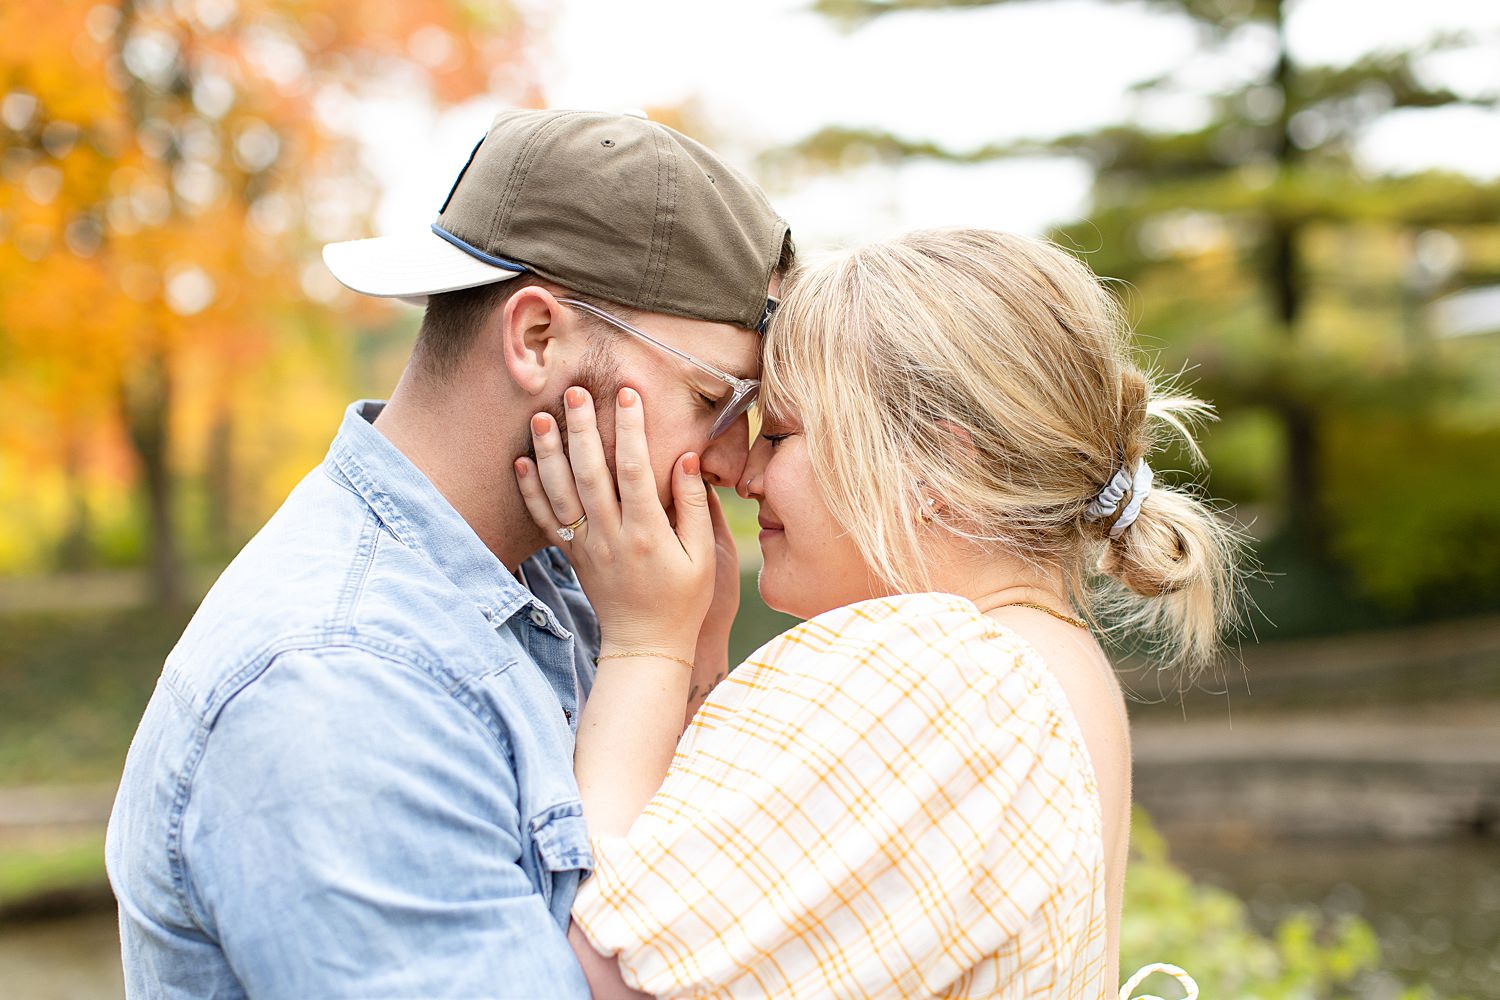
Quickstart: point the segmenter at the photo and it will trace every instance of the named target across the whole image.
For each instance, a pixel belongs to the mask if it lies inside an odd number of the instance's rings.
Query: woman
[[[1104,620],[1141,631],[1165,661],[1190,668],[1212,657],[1232,598],[1234,536],[1198,498],[1154,482],[1147,459],[1163,427],[1182,433],[1204,404],[1160,393],[1130,360],[1127,333],[1109,296],[1086,267],[1053,246],[1001,233],[926,231],[866,247],[792,276],[765,347],[761,429],[739,490],[759,503],[765,603],[809,620],[761,648],[710,694],[677,742],[694,675],[693,654],[713,586],[714,516],[692,453],[674,468],[675,529],[651,484],[637,394],[622,388],[616,407],[617,500],[588,402],[570,389],[568,471],[555,424],[537,423],[541,468],[516,464],[532,517],[551,531],[586,518],[566,550],[602,620],[599,675],[579,729],[576,767],[598,865],[575,902],[573,940],[598,996],[629,987],[665,996],[1100,997],[1113,992],[1129,823],[1129,736],[1122,693],[1089,623]]]

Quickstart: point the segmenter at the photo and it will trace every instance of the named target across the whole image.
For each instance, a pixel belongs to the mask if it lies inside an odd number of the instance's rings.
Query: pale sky
[[[731,161],[749,170],[755,153],[833,123],[874,126],[964,150],[999,140],[1056,135],[1115,121],[1134,111],[1158,127],[1189,128],[1203,119],[1203,104],[1192,96],[1144,110],[1132,102],[1130,84],[1182,67],[1188,83],[1208,91],[1259,65],[1265,51],[1251,38],[1230,61],[1197,57],[1195,35],[1181,20],[1137,6],[1078,0],[1018,3],[979,10],[892,16],[847,33],[805,11],[805,0],[563,0],[547,4],[534,0],[550,41],[538,64],[551,106],[614,110],[689,102],[717,134],[710,141]],[[1086,202],[1089,172],[1077,163],[1049,160],[964,168],[924,162],[828,177],[771,194],[807,251],[923,226],[965,223],[1033,233],[1081,214]],[[1301,0],[1288,23],[1293,52],[1303,61],[1343,62],[1373,50],[1403,46],[1437,32],[1464,28],[1486,39],[1485,49],[1432,60],[1432,80],[1475,93],[1500,93],[1500,0]],[[381,123],[369,157],[387,192],[376,221],[380,234],[426,227],[473,144],[499,107],[486,99],[437,116],[410,95],[394,94],[360,116]],[[1435,166],[1500,177],[1500,112],[1455,111],[1398,114],[1367,137],[1360,152],[1371,170],[1407,170]]]

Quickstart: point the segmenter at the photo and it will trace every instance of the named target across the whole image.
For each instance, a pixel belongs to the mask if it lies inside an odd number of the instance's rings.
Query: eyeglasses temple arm
[[[683,360],[733,386],[738,394],[758,384],[757,380],[741,379],[719,370],[705,362],[663,342],[626,322],[586,302],[568,298],[558,298],[557,301],[579,308],[626,332],[636,336]]]

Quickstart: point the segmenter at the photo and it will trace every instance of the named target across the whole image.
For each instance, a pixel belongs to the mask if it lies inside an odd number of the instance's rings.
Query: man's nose
[[[749,450],[749,431],[747,418],[742,416],[719,436],[710,441],[701,453],[701,465],[703,476],[711,485],[737,488],[744,473]]]

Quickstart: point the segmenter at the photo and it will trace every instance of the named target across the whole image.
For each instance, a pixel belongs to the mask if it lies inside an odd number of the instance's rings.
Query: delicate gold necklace
[[[1058,620],[1081,629],[1088,630],[1088,623],[1080,619],[1063,614],[1042,604],[1029,602],[1011,602],[996,606],[993,610],[1009,607],[1021,607],[1041,611],[1053,617]]]

